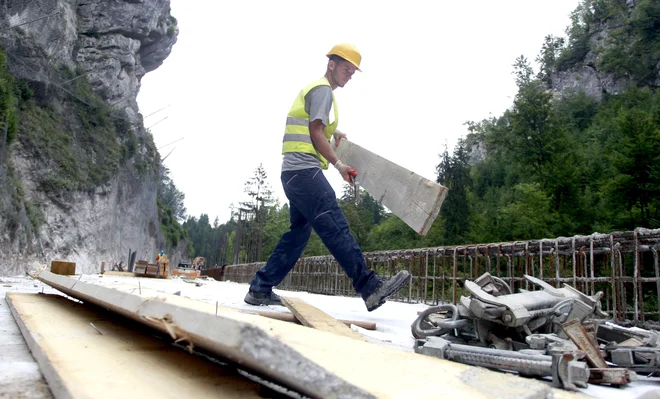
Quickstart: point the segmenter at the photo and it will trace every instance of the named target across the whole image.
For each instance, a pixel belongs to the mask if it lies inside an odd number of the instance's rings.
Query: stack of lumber
[[[43,271],[36,276],[39,280],[86,304],[92,304],[170,335],[174,340],[238,364],[243,368],[297,392],[313,397],[334,398],[375,398],[459,397],[482,398],[504,397],[511,398],[546,397],[565,398],[574,397],[571,393],[553,389],[543,383],[438,359],[367,342],[352,336],[330,332],[245,313],[182,297],[126,285],[118,289],[111,289]],[[83,377],[100,370],[114,372],[121,367],[136,370],[120,345],[110,344],[108,331],[127,328],[124,322],[111,326],[89,314],[84,322],[76,322],[79,328],[65,339],[63,330],[76,324],[63,317],[54,331],[31,329],[29,323],[53,323],[43,304],[19,307],[15,297],[11,297],[12,311],[27,327],[22,329],[42,368],[50,371],[45,374],[49,384],[68,394],[57,397],[156,397],[151,394],[137,393],[140,384],[150,387],[175,380],[175,372],[167,372],[165,378],[120,381],[137,392],[115,392],[109,384],[85,383]],[[289,300],[289,304],[312,326],[323,326],[315,312]],[[150,356],[145,372],[157,366],[161,352],[145,350]],[[198,384],[186,381],[193,373],[182,373],[179,383],[187,390]],[[64,308],[80,308],[79,304],[58,299],[56,306]],[[78,364],[69,357],[85,358],[85,363]],[[250,389],[240,384],[236,389]],[[114,377],[110,380],[117,385],[118,379]],[[186,397],[198,397],[187,392]],[[175,396],[164,393],[163,397]],[[47,301],[43,295],[39,300]]]
[[[136,276],[141,277],[148,277],[169,278],[169,263],[150,264],[146,261],[137,261],[135,265],[134,271]]]

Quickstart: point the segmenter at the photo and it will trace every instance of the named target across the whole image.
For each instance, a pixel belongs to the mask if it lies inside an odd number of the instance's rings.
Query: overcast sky
[[[244,185],[261,162],[280,205],[287,202],[280,183],[281,144],[286,114],[301,88],[324,74],[327,62],[326,53],[337,42],[352,42],[363,55],[361,69],[345,87],[335,90],[339,112],[339,129],[348,134],[349,139],[394,162],[434,181],[435,169],[445,144],[450,148],[468,132],[463,123],[500,115],[511,106],[516,89],[511,65],[520,54],[534,61],[546,35],[564,36],[571,12],[578,6],[578,0],[367,1],[257,0],[249,1],[171,0],[172,14],[177,19],[180,33],[171,54],[159,68],[143,77],[138,102],[143,116],[168,107],[144,119],[163,158],[174,149],[165,162],[177,187],[184,193],[188,215],[208,214],[212,223],[217,215],[222,223],[230,218],[230,204],[245,200]],[[340,197],[343,182],[332,166],[325,174]],[[183,137],[178,143],[160,148]]]

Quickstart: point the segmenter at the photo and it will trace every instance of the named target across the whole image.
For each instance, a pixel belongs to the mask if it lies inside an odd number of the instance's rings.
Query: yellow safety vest
[[[290,152],[299,152],[312,154],[319,159],[322,169],[328,169],[328,162],[315,148],[311,139],[309,124],[309,115],[305,110],[305,96],[314,88],[322,85],[331,86],[325,77],[324,77],[303,88],[296,98],[287,116],[285,131],[283,141],[282,154]],[[334,122],[325,127],[324,132],[325,136],[329,141],[336,129],[338,121],[338,111],[335,99],[334,93],[332,93],[332,97],[334,112]]]

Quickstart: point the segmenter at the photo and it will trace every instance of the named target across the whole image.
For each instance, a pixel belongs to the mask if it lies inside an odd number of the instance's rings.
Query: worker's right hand
[[[350,184],[353,184],[351,177],[355,178],[357,175],[357,171],[350,166],[345,164],[340,160],[338,160],[334,165],[334,166],[338,171],[344,180]]]

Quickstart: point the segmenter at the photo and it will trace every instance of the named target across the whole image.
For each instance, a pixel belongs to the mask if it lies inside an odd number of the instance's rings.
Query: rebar
[[[639,228],[633,231],[615,232],[608,234],[595,233],[587,236],[561,237],[551,239],[426,248],[391,251],[380,251],[364,253],[367,264],[381,277],[389,278],[402,269],[408,269],[413,276],[413,281],[407,289],[390,300],[434,305],[448,302],[456,304],[462,293],[461,288],[466,280],[478,277],[470,272],[488,272],[499,277],[513,289],[526,283],[523,273],[528,270],[533,276],[558,287],[565,282],[589,294],[599,291],[609,291],[602,308],[607,309],[614,320],[631,319],[635,322],[660,314],[660,306],[656,309],[644,309],[643,297],[660,297],[660,273],[657,252],[660,247],[660,229],[647,229]],[[298,290],[331,295],[357,295],[342,270],[332,256],[314,256],[300,259],[288,277],[280,284],[279,289]],[[240,265],[227,266],[223,279],[247,284],[265,263],[252,263]],[[624,260],[629,263],[627,275]],[[644,258],[643,253],[652,253]]]

